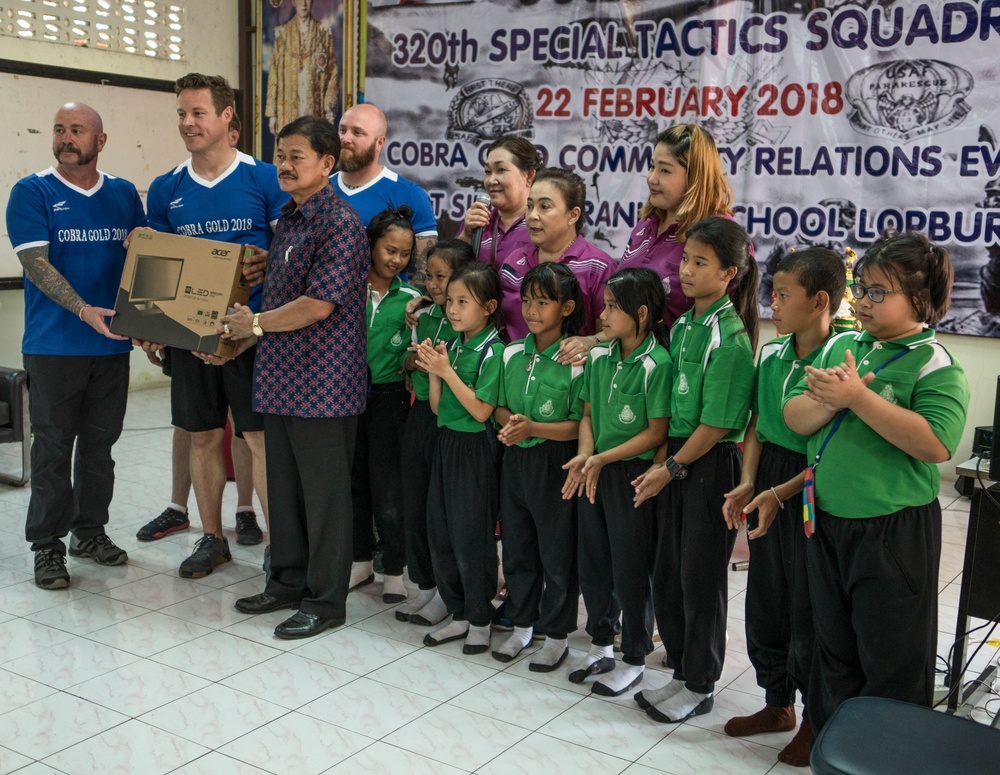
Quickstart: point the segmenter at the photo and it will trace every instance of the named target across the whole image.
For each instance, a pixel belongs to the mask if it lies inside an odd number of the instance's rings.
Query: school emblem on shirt
[[[393,336],[390,341],[393,346],[398,346],[402,344],[403,340],[401,332],[397,331]]]
[[[679,395],[687,395],[690,389],[689,386],[688,381],[685,374],[681,372],[678,382],[678,386],[677,391]]]
[[[671,286],[670,280],[668,277],[664,277],[661,281],[662,286],[665,294],[668,298],[670,296]]]
[[[622,410],[618,417],[621,423],[628,425],[632,423],[636,420],[636,416],[631,409],[630,405],[626,404]]]
[[[555,411],[553,402],[551,399],[547,399],[539,408],[539,412],[540,416],[545,417],[551,417]]]
[[[893,404],[898,404],[891,384],[887,384],[882,390],[879,395],[884,399],[889,402]]]

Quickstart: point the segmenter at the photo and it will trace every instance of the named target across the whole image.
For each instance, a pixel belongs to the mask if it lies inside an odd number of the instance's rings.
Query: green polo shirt
[[[749,420],[750,404],[754,381],[753,352],[742,322],[728,296],[724,296],[696,319],[693,309],[686,311],[675,323],[671,330],[670,349],[675,372],[670,401],[671,420],[670,437],[689,437],[700,424],[731,429],[720,441],[741,441]]]
[[[416,344],[430,339],[434,347],[441,342],[447,342],[455,337],[455,333],[443,310],[442,305],[435,304],[417,311],[417,323],[412,332],[411,343]],[[413,369],[410,374],[414,394],[417,400],[427,401],[429,397],[429,376],[418,369]],[[405,361],[411,352],[405,351],[400,355],[400,365],[405,368]]]
[[[496,407],[498,402],[503,346],[495,328],[489,326],[467,342],[463,342],[461,333],[449,343],[448,349],[451,365],[464,383],[475,391],[476,397]],[[437,416],[438,427],[444,427],[457,431],[473,433],[485,430],[484,423],[473,418],[456,397],[447,383],[443,383]]]
[[[669,392],[673,371],[670,355],[650,333],[637,349],[623,360],[621,356],[620,341],[616,339],[605,345],[598,345],[591,349],[582,380],[582,399],[590,404],[596,452],[603,452],[618,446],[647,428],[649,419],[670,417]],[[651,460],[656,450],[652,448],[629,459]]]
[[[804,455],[809,437],[791,431],[784,422],[782,412],[783,400],[804,374],[804,367],[812,364],[821,351],[821,346],[800,360],[796,355],[794,334],[786,337],[779,337],[763,345],[759,353],[751,411],[757,413],[756,436],[762,442],[769,442]]]
[[[367,360],[371,372],[373,384],[386,384],[404,381],[405,373],[400,371],[400,354],[406,351],[410,344],[410,337],[405,326],[405,307],[410,300],[420,296],[420,291],[395,276],[388,291],[381,299],[375,290],[369,288],[366,310],[367,322]]]
[[[964,429],[969,399],[969,386],[962,367],[936,339],[933,330],[925,329],[922,333],[891,342],[878,341],[867,332],[848,332],[832,337],[815,360],[817,369],[843,364],[847,350],[853,351],[861,377],[888,361],[905,348],[908,352],[879,371],[868,387],[886,399],[923,416],[950,454],[954,454]],[[846,518],[868,518],[891,514],[907,507],[925,505],[938,496],[939,470],[935,464],[916,460],[884,439],[849,411],[840,426],[830,439],[815,470],[816,505],[827,513]],[[832,426],[832,421],[808,439],[807,459],[812,462]],[[803,378],[789,392],[787,400],[806,391]]]
[[[499,394],[499,405],[508,408],[512,413],[524,415],[534,422],[550,423],[582,419],[583,401],[581,396],[583,367],[559,364],[557,357],[562,337],[542,353],[536,352],[534,335],[529,333],[525,339],[508,344],[503,353],[503,368]],[[516,443],[519,447],[529,448],[547,440],[542,438],[530,437]]]

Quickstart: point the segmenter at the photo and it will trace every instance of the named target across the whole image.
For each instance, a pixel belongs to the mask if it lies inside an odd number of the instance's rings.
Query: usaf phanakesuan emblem
[[[393,346],[399,346],[403,341],[402,333],[397,331],[393,336],[390,341]]]
[[[679,377],[677,391],[679,395],[687,395],[690,389],[688,381],[686,375],[682,372]]]
[[[555,411],[553,402],[551,399],[547,399],[539,408],[539,415],[543,417],[551,417]]]
[[[931,134],[958,124],[971,111],[966,99],[973,87],[975,81],[969,72],[953,64],[929,59],[912,59],[879,63],[857,71],[846,83],[846,97],[855,110],[849,117],[850,122],[858,131],[871,135],[905,141]]]
[[[623,408],[618,417],[619,421],[627,426],[636,420],[636,416],[628,403]]]
[[[531,102],[523,87],[516,82],[500,78],[488,78],[470,82],[460,89],[450,103],[447,136],[448,140],[458,140],[473,143],[479,143],[506,135],[513,135],[531,139],[533,135],[533,115]]]

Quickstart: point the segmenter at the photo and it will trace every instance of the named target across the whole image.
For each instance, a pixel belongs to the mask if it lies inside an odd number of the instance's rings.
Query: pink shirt
[[[594,322],[604,307],[604,290],[606,282],[615,271],[615,266],[609,255],[579,235],[558,261],[570,269],[580,282],[584,300],[585,325],[581,335],[595,334]],[[521,287],[523,279],[529,270],[538,264],[538,248],[529,242],[528,246],[509,254],[500,269],[500,274],[503,296],[501,305],[506,325],[505,337],[509,342],[525,338],[529,332],[521,313]]]

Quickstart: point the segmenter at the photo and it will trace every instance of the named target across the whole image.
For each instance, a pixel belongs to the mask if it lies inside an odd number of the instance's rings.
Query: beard
[[[58,162],[62,153],[73,153],[77,155],[78,159],[77,164],[83,166],[90,163],[97,155],[96,144],[89,149],[77,148],[66,145],[59,145],[54,150],[55,157]]]
[[[376,158],[376,144],[373,140],[368,148],[361,151],[355,150],[348,155],[345,148],[341,152],[338,166],[341,171],[348,172],[353,172],[361,170],[372,164]]]

